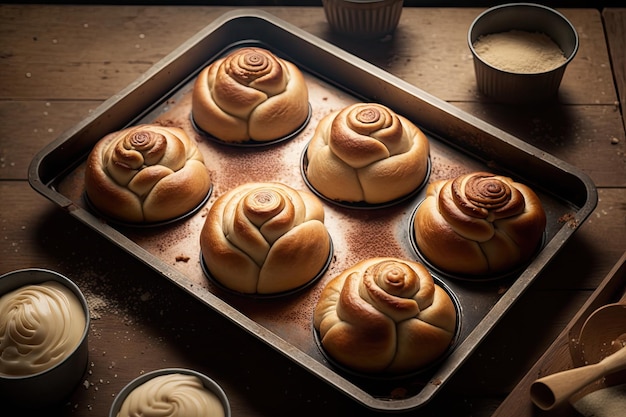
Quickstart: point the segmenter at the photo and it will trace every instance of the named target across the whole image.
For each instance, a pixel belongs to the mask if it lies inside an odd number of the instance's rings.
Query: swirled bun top
[[[195,142],[190,139],[184,130],[176,127],[169,127],[152,124],[143,124],[115,132],[106,136],[95,145],[88,158],[85,175],[85,186],[87,195],[91,203],[101,212],[111,218],[131,223],[157,222],[172,219],[191,211],[204,200],[211,188],[211,178],[203,157]]]
[[[220,196],[210,208],[200,235],[200,244],[203,258],[212,277],[224,286],[236,292],[247,294],[275,294],[295,289],[304,285],[316,277],[326,264],[331,250],[330,238],[324,223],[324,211],[321,203],[311,192],[296,190],[282,183],[249,183],[241,185]]]
[[[379,257],[364,260],[345,270],[330,281],[323,290],[314,312],[314,325],[319,333],[322,347],[329,356],[342,365],[354,371],[369,374],[402,374],[416,371],[432,363],[444,354],[451,345],[456,330],[457,314],[454,304],[448,293],[435,283],[427,269],[421,263],[390,257]]]
[[[413,227],[416,244],[426,259],[441,270],[455,274],[480,276],[507,273],[530,259],[541,244],[546,224],[546,216],[540,200],[532,189],[507,177],[485,172],[475,172],[450,179],[433,182],[428,186],[426,197],[416,212]]]
[[[382,105],[375,103],[356,103],[326,116],[320,121],[307,149],[308,165],[306,169],[306,177],[313,188],[328,199],[346,202],[363,202],[373,204],[385,203],[405,196],[420,187],[428,173],[429,143],[422,131],[410,121]]]
[[[201,380],[193,375],[177,373],[154,376],[132,390],[123,401],[119,411],[116,417],[130,417],[134,416],[153,417],[225,417],[224,408],[218,396],[204,387]]]
[[[70,289],[56,281],[50,281],[39,284],[24,286],[0,296],[0,374],[8,376],[24,376],[37,374],[48,370],[70,356],[81,342],[86,327],[86,314],[80,301]]]
[[[195,81],[192,96],[192,116],[198,127],[221,141],[238,143],[252,140],[262,142],[272,141],[286,136],[297,130],[307,120],[309,111],[308,89],[301,71],[292,63],[278,57],[266,49],[255,47],[244,47],[236,50],[224,57],[215,61],[202,70]]]

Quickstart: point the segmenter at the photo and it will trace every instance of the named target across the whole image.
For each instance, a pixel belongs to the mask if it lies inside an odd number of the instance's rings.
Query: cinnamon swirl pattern
[[[420,188],[428,174],[429,143],[423,132],[410,121],[382,105],[374,103],[356,103],[324,117],[319,123],[306,151],[308,162],[305,172],[306,177],[312,188],[330,200],[374,204],[386,203],[405,196]]]
[[[78,346],[85,331],[86,319],[82,304],[72,291],[57,281],[49,281],[35,285],[27,285],[0,296],[0,374],[8,376],[25,376],[37,374],[48,370],[67,358]]]
[[[176,373],[155,376],[133,389],[123,401],[119,411],[116,417],[130,417],[134,416],[153,417],[224,417],[225,413],[223,405],[217,395],[205,388],[199,378],[193,375]]]
[[[541,244],[546,224],[546,216],[540,200],[534,191],[526,185],[514,181],[510,178],[486,172],[475,172],[451,179],[434,182],[428,186],[426,198],[419,206],[414,216],[413,229],[416,245],[424,257],[437,268],[449,273],[473,276],[489,276],[508,273],[531,258]]]
[[[394,375],[414,372],[434,362],[448,350],[454,338],[457,324],[457,312],[450,295],[436,283],[427,269],[421,263],[390,257],[378,257],[364,260],[347,269],[331,280],[323,290],[314,312],[314,325],[319,334],[323,350],[339,364],[360,373],[376,375]]]
[[[301,71],[292,63],[278,57],[266,49],[255,47],[245,47],[234,51],[204,68],[197,77],[192,94],[192,117],[197,127],[216,138],[227,143],[239,143],[248,141],[267,142],[279,139],[290,134],[299,128],[307,121],[309,114],[308,89]]]
[[[204,163],[204,159],[197,146],[182,129],[151,124],[143,124],[109,134],[95,145],[88,158],[85,175],[85,185],[87,197],[93,206],[108,217],[130,223],[146,223],[166,221],[182,215],[194,209],[207,197],[212,185],[210,173]]]
[[[211,207],[205,221],[200,237],[202,256],[211,277],[224,286],[236,292],[247,294],[274,294],[292,290],[305,285],[316,277],[327,263],[331,250],[331,241],[324,222],[324,209],[319,199],[308,191],[300,191],[280,183],[247,183],[233,189],[219,197]]]

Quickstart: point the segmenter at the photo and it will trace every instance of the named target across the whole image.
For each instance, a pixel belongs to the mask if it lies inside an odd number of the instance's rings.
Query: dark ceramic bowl
[[[16,376],[0,373],[0,402],[10,405],[9,409],[29,408],[27,409],[42,408],[58,404],[66,400],[74,390],[83,377],[88,363],[88,332],[90,320],[87,302],[80,290],[70,279],[53,271],[42,269],[25,269],[6,273],[0,277],[0,297],[20,288],[30,285],[39,285],[49,281],[56,281],[71,290],[80,304],[85,321],[85,326],[78,344],[64,359],[48,368],[33,374]],[[7,318],[0,317],[0,321]]]
[[[222,388],[214,381],[205,375],[194,370],[179,368],[167,368],[146,373],[133,380],[124,387],[116,397],[109,412],[109,417],[117,417],[118,414],[125,400],[131,392],[141,385],[156,377],[171,374],[181,374],[194,376],[201,381],[205,389],[214,394],[221,403],[224,413],[224,417],[231,417],[231,411],[228,399]],[[178,401],[184,400],[185,396],[178,396]],[[209,414],[207,417],[211,417]]]

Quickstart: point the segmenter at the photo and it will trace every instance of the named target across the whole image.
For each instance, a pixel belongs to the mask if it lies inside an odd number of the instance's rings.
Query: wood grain
[[[539,378],[561,371],[573,368],[574,364],[570,352],[570,340],[576,339],[584,322],[597,308],[616,301],[622,297],[626,288],[626,251],[619,260],[559,335],[551,346],[538,360],[514,389],[512,393],[504,400],[495,413],[494,417],[515,415],[520,416],[546,415],[563,416],[573,415],[574,411],[571,404],[583,395],[597,389],[605,387],[601,381],[592,384],[573,396],[571,400],[549,412],[542,412],[531,403],[529,391],[531,384]]]
[[[611,59],[614,79],[617,89],[619,97],[619,102],[622,106],[622,111],[624,118],[624,122],[626,125],[626,115],[623,111],[626,100],[626,55],[624,52],[626,49],[626,8],[606,8],[602,14],[606,32],[607,42]]]

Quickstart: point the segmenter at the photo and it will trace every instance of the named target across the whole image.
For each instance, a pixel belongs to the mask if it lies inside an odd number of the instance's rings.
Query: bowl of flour
[[[555,100],[566,68],[577,53],[579,43],[577,31],[565,16],[553,9],[542,5],[529,3],[511,3],[493,7],[481,13],[472,23],[468,32],[468,44],[473,57],[477,87],[482,94],[496,101],[515,104],[545,102]]]

